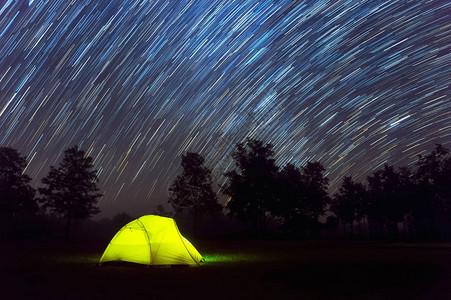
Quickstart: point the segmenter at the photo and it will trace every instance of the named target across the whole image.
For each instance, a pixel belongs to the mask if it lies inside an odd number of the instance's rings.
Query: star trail
[[[273,143],[278,165],[292,163],[300,167],[308,161],[320,161],[327,170],[332,193],[347,174],[360,181],[384,164],[412,165],[419,154],[430,152],[436,143],[451,148],[451,104],[449,95],[451,78],[451,3],[447,1],[356,1],[352,0],[316,1],[202,1],[137,0],[83,1],[23,1],[5,0],[0,7],[0,145],[17,148],[28,161],[26,170],[36,187],[52,165],[58,165],[66,148],[79,144],[94,160],[103,196],[99,205],[105,216],[124,211],[133,214],[152,211],[156,205],[167,202],[167,189],[180,171],[180,155],[187,151],[199,152],[205,157],[218,187],[226,183],[223,173],[233,167],[231,154],[236,144],[250,137]]]

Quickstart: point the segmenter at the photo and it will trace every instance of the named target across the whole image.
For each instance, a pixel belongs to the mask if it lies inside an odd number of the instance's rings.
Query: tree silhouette
[[[370,200],[368,210],[369,218],[377,225],[379,234],[384,234],[385,230],[384,231],[385,224],[388,229],[388,233],[397,236],[398,234],[398,223],[402,222],[408,210],[406,200],[403,193],[404,189],[402,179],[399,172],[395,170],[393,166],[385,164],[383,169],[373,172],[373,174],[367,177]]]
[[[249,224],[253,232],[257,234],[265,234],[268,220],[275,203],[277,197],[276,184],[275,186],[278,169],[273,158],[274,154],[271,143],[264,145],[262,141],[252,139],[248,139],[246,143],[237,144],[236,149],[232,155],[235,162],[236,170],[229,171],[225,174],[228,178],[228,183],[223,193],[231,197],[226,206],[229,210],[230,214],[245,224]]]
[[[7,147],[0,147],[0,218],[2,223],[7,222],[16,214],[22,211],[29,212],[36,212],[37,208],[37,204],[35,198],[35,190],[28,183],[32,180],[28,175],[24,174],[24,170],[27,164],[25,158],[20,156],[19,152],[15,149]]]
[[[367,200],[367,193],[364,185],[360,183],[354,182],[350,176],[346,176],[343,180],[342,184],[338,192],[334,195],[333,200],[331,204],[331,211],[341,220],[343,227],[343,232],[346,236],[346,224],[350,224],[352,235],[353,233],[353,225],[354,221],[360,222],[361,219],[363,219],[366,213],[366,209],[365,208]],[[360,223],[359,226],[360,229]]]
[[[176,216],[185,213],[191,214],[194,218],[194,233],[196,233],[203,214],[208,213],[215,213],[220,211],[222,207],[218,202],[217,196],[212,189],[212,183],[211,170],[204,165],[205,160],[200,154],[191,152],[182,155],[181,164],[183,168],[182,174],[178,175],[169,189],[171,195],[168,201],[174,209]]]
[[[102,194],[98,194],[96,170],[93,170],[92,157],[85,157],[85,152],[75,146],[65,150],[63,159],[58,168],[51,166],[49,173],[42,181],[44,187],[39,188],[39,192],[43,197],[39,200],[43,203],[43,207],[67,219],[65,234],[65,239],[68,240],[71,223],[74,218],[85,219],[101,211],[96,206],[98,199]]]
[[[299,229],[305,230],[305,226],[301,226],[306,217],[306,206],[303,193],[304,189],[303,183],[301,179],[302,175],[300,169],[291,164],[287,164],[278,174],[277,179],[278,194],[277,205],[274,206],[273,213],[281,218],[283,229],[297,233]]]
[[[439,225],[442,225],[442,227],[451,225],[449,221],[451,217],[451,157],[449,151],[441,145],[437,144],[433,151],[429,154],[425,156],[419,156],[416,173],[414,174],[416,187],[414,195],[412,199],[411,207],[417,233],[424,237],[431,237],[434,231],[440,231]],[[440,220],[444,220],[443,224],[439,224]]]
[[[414,200],[417,196],[417,187],[415,181],[415,175],[413,171],[408,167],[406,166],[398,168],[397,172],[399,177],[399,190],[397,194],[400,203],[403,207],[402,210],[404,214],[402,221],[403,225],[404,234],[408,235],[407,234],[412,231],[412,223],[413,217],[412,213],[414,204]]]
[[[307,163],[306,166],[300,169],[291,164],[287,164],[278,174],[277,178],[278,194],[278,201],[273,212],[283,219],[282,228],[292,232],[297,235],[300,234],[305,234],[307,230],[311,230],[316,231],[319,227],[318,217],[324,213],[325,207],[328,202],[327,188],[328,180],[323,175],[324,169],[320,163]]]
[[[303,183],[305,188],[304,192],[308,216],[317,222],[318,217],[325,213],[325,209],[330,200],[327,190],[329,181],[327,177],[324,175],[325,169],[321,163],[317,162],[308,162],[305,166],[301,168],[301,179]]]
[[[330,208],[345,224],[350,224],[355,220],[369,220],[369,228],[371,234],[398,236],[398,226],[402,222],[405,235],[415,232],[419,238],[439,238],[451,236],[451,177],[451,157],[449,150],[438,144],[431,153],[425,156],[420,156],[416,164],[417,169],[413,171],[408,167],[404,166],[397,169],[387,164],[367,177],[368,189],[362,184],[354,183],[350,177],[345,177],[342,185],[333,200]]]

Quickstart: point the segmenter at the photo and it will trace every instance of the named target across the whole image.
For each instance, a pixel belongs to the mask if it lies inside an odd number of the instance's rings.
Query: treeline
[[[318,162],[309,162],[300,168],[290,163],[281,167],[276,164],[272,145],[258,140],[249,139],[244,143],[238,144],[232,155],[235,165],[234,169],[226,173],[227,183],[221,189],[221,194],[228,197],[224,210],[229,215],[242,222],[249,233],[255,236],[263,236],[267,234],[268,226],[277,228],[281,234],[292,236],[347,236],[377,238],[389,237],[393,238],[406,237],[424,239],[451,239],[451,159],[449,150],[438,144],[429,155],[419,157],[413,168],[385,165],[368,176],[366,183],[356,182],[350,177],[345,177],[337,193],[331,196],[327,193],[329,180],[325,175],[325,168]],[[197,229],[202,215],[218,212],[217,197],[212,190],[211,170],[204,166],[204,159],[198,153],[187,153],[182,158],[183,173],[178,176],[169,190],[172,194],[169,201],[177,215],[188,214],[193,215]]]
[[[375,171],[367,177],[366,184],[353,181],[351,177],[345,177],[339,191],[331,198],[330,210],[340,220],[345,236],[347,228],[353,235],[356,227],[358,235],[399,237],[399,235],[427,239],[451,238],[451,159],[449,150],[440,145],[436,145],[435,149],[427,155],[419,157],[413,168],[405,167],[396,168],[385,164],[382,169]],[[335,222],[331,216],[328,222]]]
[[[210,235],[215,232],[236,232],[235,223],[226,220],[236,220],[241,223],[247,236],[260,236],[273,235],[297,237],[326,237],[349,236],[367,238],[395,238],[406,237],[420,239],[451,239],[451,159],[449,150],[438,144],[432,152],[419,158],[413,167],[399,167],[385,165],[368,176],[366,182],[356,182],[349,176],[344,178],[338,192],[333,195],[328,194],[329,180],[325,175],[325,168],[318,162],[309,162],[300,168],[291,163],[284,166],[277,165],[272,145],[250,138],[244,143],[237,144],[232,155],[235,167],[226,173],[227,181],[216,193],[213,188],[212,171],[205,164],[204,158],[198,153],[188,152],[182,155],[182,173],[177,175],[169,189],[170,195],[168,202],[173,210],[168,212],[160,205],[151,213],[176,217],[184,226],[191,225],[189,231],[194,235],[201,235],[207,226]],[[97,205],[100,196],[96,184],[98,180],[90,156],[76,146],[66,150],[62,161],[58,167],[51,166],[47,176],[42,179],[40,188],[36,190],[29,185],[31,178],[24,173],[27,163],[17,150],[0,146],[0,219],[3,227],[33,215],[58,217],[65,220],[65,237],[68,238],[73,219],[86,219],[99,212]],[[121,220],[131,220],[130,216],[121,214],[110,222],[112,227]],[[219,204],[219,197],[226,197],[225,206]]]

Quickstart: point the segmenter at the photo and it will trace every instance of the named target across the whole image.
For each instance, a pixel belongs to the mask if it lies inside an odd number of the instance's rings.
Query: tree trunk
[[[262,232],[262,236],[266,236],[267,228],[267,217],[264,212],[262,215],[262,226],[261,230]]]
[[[70,212],[67,217],[67,221],[65,231],[65,241],[67,242],[69,240],[69,236],[70,228],[72,220],[72,215]]]
[[[342,222],[343,228],[343,237],[346,238],[346,224],[343,220]]]
[[[402,229],[404,237],[408,237],[409,235],[407,232],[407,228],[406,221],[404,218],[402,221]]]
[[[399,237],[398,223],[397,221],[393,221],[394,225],[393,223],[394,236],[397,240]]]
[[[363,231],[364,235],[368,235],[368,230],[369,230],[368,228],[367,219],[364,215],[363,220]]]
[[[361,219],[358,220],[358,225],[359,237],[361,240],[362,236],[362,232],[361,223]]]

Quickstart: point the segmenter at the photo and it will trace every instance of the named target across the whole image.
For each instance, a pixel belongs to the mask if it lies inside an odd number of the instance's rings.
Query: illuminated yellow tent
[[[111,261],[122,261],[148,265],[196,265],[200,263],[203,258],[191,243],[181,235],[175,222],[172,218],[163,217],[154,215],[146,215],[130,222],[121,228],[116,234],[110,242],[102,256],[99,263]]]

